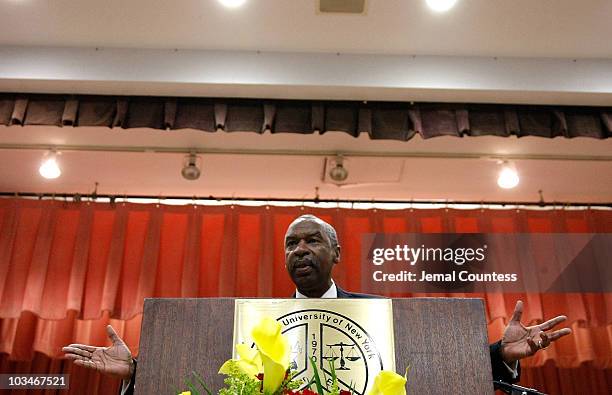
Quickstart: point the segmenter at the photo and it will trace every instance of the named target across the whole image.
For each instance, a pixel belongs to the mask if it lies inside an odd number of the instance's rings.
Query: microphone
[[[493,380],[494,385],[494,389],[499,389],[507,394],[514,395],[547,395],[534,389],[529,388],[507,383],[502,381]]]

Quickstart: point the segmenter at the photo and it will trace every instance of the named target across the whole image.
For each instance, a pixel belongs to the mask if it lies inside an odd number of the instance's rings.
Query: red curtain
[[[183,206],[63,202],[4,199],[0,201],[0,363],[1,372],[71,372],[71,393],[82,393],[85,385],[90,393],[110,394],[116,391],[117,383],[61,360],[61,346],[74,342],[101,345],[107,344],[104,326],[110,322],[137,355],[144,297],[252,296],[279,297],[290,296],[294,288],[284,269],[283,239],[286,228],[295,217],[305,213],[316,214],[336,227],[342,247],[342,261],[334,270],[334,278],[339,285],[350,291],[360,291],[360,242],[363,232],[524,232],[569,232],[612,233],[612,211],[608,210],[374,210],[318,209],[299,207]],[[521,298],[526,304],[523,322],[532,323],[561,314],[567,315],[574,333],[524,362],[523,384],[535,386],[548,392],[565,394],[608,393],[612,383],[612,294],[506,294],[467,294],[486,299],[489,335],[492,340],[498,340],[517,299]],[[405,294],[386,294],[396,297],[414,296]]]

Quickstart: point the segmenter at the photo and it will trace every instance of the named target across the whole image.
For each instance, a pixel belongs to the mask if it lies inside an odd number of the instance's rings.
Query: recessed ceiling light
[[[444,12],[449,10],[456,4],[457,0],[426,0],[428,6],[433,10],[437,12]]]
[[[42,177],[49,179],[53,179],[57,178],[61,175],[61,171],[57,162],[56,152],[48,152],[45,156],[41,165],[39,168],[39,172]]]
[[[247,0],[218,0],[221,4],[229,8],[237,8],[243,5],[246,1]]]
[[[502,169],[499,174],[497,181],[498,186],[505,189],[511,189],[515,187],[519,184],[519,177],[517,172],[515,168],[506,162],[503,165]]]

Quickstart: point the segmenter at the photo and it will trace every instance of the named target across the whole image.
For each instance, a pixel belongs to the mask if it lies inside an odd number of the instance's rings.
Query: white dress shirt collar
[[[337,288],[334,281],[332,279],[332,284],[328,290],[320,297],[323,298],[337,298],[338,296],[337,292]],[[302,294],[296,288],[295,297],[298,298],[308,298],[308,297]]]

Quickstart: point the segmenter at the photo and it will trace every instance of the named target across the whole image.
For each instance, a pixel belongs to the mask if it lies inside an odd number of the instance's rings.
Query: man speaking
[[[296,287],[295,298],[375,298],[379,296],[351,293],[343,290],[335,284],[332,278],[332,268],[340,262],[340,248],[335,229],[320,218],[310,215],[303,215],[292,222],[288,228],[285,237],[285,265],[288,273]],[[533,355],[539,350],[547,347],[551,342],[571,333],[571,329],[567,328],[550,331],[556,325],[566,320],[566,316],[558,316],[541,324],[529,327],[523,326],[520,321],[523,307],[522,302],[518,301],[511,319],[500,341],[490,345],[491,360],[494,379],[509,382],[518,382],[520,370],[518,360]],[[73,359],[75,364],[100,371],[101,373],[115,376],[123,379],[122,394],[133,394],[136,361],[132,357],[131,352],[123,341],[109,324],[107,332],[112,344],[109,348],[78,344],[72,344],[63,348],[68,358]]]

